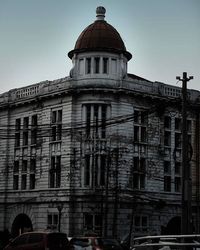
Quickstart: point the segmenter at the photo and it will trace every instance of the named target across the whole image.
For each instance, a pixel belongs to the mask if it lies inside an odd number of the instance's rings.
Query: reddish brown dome
[[[128,60],[131,59],[132,55],[128,52],[127,53],[126,48],[122,39],[120,35],[115,28],[102,19],[98,20],[98,18],[95,22],[90,25],[85,29],[83,31],[78,38],[76,42],[74,50],[70,51],[68,55],[71,59],[75,53],[78,53],[88,51],[108,51],[116,53],[122,53],[126,56]]]

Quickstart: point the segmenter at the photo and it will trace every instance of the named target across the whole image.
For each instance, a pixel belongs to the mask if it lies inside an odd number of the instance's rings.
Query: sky
[[[188,88],[200,90],[200,0],[0,0],[0,93],[6,92],[12,89],[26,86],[47,80],[53,80],[68,76],[72,65],[71,60],[67,55],[70,50],[73,50],[76,41],[81,32],[96,19],[96,6],[104,6],[106,9],[106,15],[105,20],[110,24],[115,27],[120,34],[125,44],[126,48],[133,56],[128,65],[128,73],[135,74],[152,81],[157,81],[182,87],[182,83],[176,81],[176,76],[182,76],[182,72],[187,72],[189,76],[193,76],[195,79],[188,82]]]

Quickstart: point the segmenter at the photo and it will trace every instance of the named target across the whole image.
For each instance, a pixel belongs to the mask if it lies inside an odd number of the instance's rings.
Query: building
[[[15,236],[27,230],[50,229],[57,229],[65,232],[69,235],[81,235],[92,232],[100,235],[111,236],[120,238],[130,233],[137,235],[169,233],[179,233],[181,220],[181,183],[182,149],[181,110],[182,106],[181,95],[181,88],[158,82],[152,82],[143,78],[127,72],[127,65],[132,56],[127,50],[122,39],[116,29],[105,21],[105,7],[97,7],[97,19],[82,32],[78,38],[74,48],[68,55],[72,61],[73,67],[68,77],[52,81],[46,81],[22,88],[14,89],[0,95],[0,231],[7,229]],[[195,232],[199,232],[199,102],[200,91],[188,90],[188,107],[187,120],[188,138],[190,149],[189,163],[192,169],[193,193],[193,227]]]

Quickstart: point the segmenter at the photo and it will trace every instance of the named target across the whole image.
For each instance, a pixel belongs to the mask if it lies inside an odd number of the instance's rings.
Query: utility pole
[[[192,187],[191,172],[188,154],[188,148],[189,144],[188,143],[187,122],[187,82],[194,78],[192,77],[194,76],[187,77],[187,72],[183,72],[183,75],[182,80],[178,75],[176,78],[177,80],[182,81],[182,204],[181,225],[181,234],[191,234],[192,232],[192,210],[191,206],[192,198]]]

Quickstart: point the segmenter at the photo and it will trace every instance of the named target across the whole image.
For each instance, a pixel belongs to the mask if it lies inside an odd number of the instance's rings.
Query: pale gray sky
[[[153,81],[159,81],[170,84],[176,85],[176,75],[182,76],[183,71],[188,72],[188,75],[193,75],[195,79],[188,83],[188,88],[191,88],[200,90],[200,0],[83,0],[0,0],[0,93],[46,80],[52,80],[68,76],[72,65],[67,53],[74,48],[75,43],[81,31],[96,19],[95,7],[103,5],[106,9],[106,21],[117,29],[125,43],[127,50],[134,56],[129,63],[128,69],[129,73],[135,74]],[[178,86],[182,86],[180,82]]]

